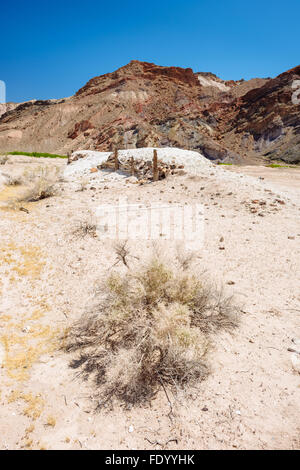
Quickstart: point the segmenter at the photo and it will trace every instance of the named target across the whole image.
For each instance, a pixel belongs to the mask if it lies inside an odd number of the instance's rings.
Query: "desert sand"
[[[186,174],[171,176],[165,180],[143,185],[134,184],[122,175],[97,172],[83,177],[63,178],[66,160],[39,159],[11,156],[0,171],[14,177],[45,166],[58,167],[61,174],[54,196],[40,201],[15,204],[15,200],[23,191],[23,186],[2,186],[0,193],[1,262],[0,267],[0,378],[0,449],[295,449],[300,447],[300,391],[298,354],[287,349],[299,350],[300,276],[300,169],[203,165],[196,175]],[[91,235],[77,236],[73,233],[81,224],[93,219],[97,205],[117,203],[119,196],[127,196],[130,202],[203,203],[205,214],[205,241],[198,254],[203,269],[215,284],[224,286],[226,292],[233,295],[241,310],[239,327],[231,333],[223,333],[216,336],[208,355],[210,374],[206,380],[183,392],[165,394],[163,389],[150,405],[128,409],[118,405],[95,412],[95,388],[92,382],[83,380],[69,365],[72,355],[61,351],[62,335],[93,303],[96,282],[105,276],[116,260],[109,243]],[[151,243],[141,241],[136,244],[136,252],[140,254],[151,249]]]

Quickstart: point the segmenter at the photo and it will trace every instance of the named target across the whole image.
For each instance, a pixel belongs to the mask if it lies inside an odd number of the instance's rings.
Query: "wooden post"
[[[135,171],[134,158],[132,157],[131,156],[130,163],[131,176],[134,176],[135,175]]]
[[[158,181],[159,178],[158,165],[157,150],[154,150],[153,157],[153,181]]]
[[[118,150],[116,148],[114,151],[114,169],[116,172],[119,168],[118,154]]]

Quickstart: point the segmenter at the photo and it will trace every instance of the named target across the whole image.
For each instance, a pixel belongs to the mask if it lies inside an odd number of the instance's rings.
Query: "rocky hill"
[[[7,112],[12,110],[19,106],[19,103],[14,103],[8,102],[10,103],[0,103],[0,117]]]
[[[300,78],[300,66],[282,74],[274,79],[254,79],[247,81],[224,81],[210,73],[195,73],[190,69],[175,67],[162,67],[151,63],[133,61],[114,72],[93,78],[72,97],[59,100],[35,101],[23,103],[0,116],[0,151],[16,150],[53,152],[66,154],[78,149],[85,149],[106,151],[115,148],[176,147],[199,151],[211,160],[248,161],[264,158],[282,159],[289,162],[299,162],[300,136],[300,105],[292,103],[292,83]]]

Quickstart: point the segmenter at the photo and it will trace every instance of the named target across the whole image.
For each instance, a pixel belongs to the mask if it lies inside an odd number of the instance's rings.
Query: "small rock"
[[[293,353],[291,356],[291,361],[293,370],[299,373],[300,373],[300,357],[298,353]]]
[[[19,207],[21,208],[19,210],[24,212],[28,214],[29,214],[29,210],[23,207]]]

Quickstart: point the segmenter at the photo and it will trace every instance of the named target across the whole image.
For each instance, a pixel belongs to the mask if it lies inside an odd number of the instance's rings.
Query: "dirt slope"
[[[190,69],[175,67],[163,67],[144,62],[133,61],[114,72],[93,78],[73,96],[62,100],[34,101],[23,103],[0,116],[0,150],[5,151],[15,150],[52,152],[65,154],[78,149],[109,150],[113,148],[166,147],[171,146],[201,151],[208,159],[247,161],[255,159],[278,158],[297,163],[299,154],[299,106],[292,103],[292,83],[300,77],[300,66],[273,79],[254,79],[247,81],[224,81],[210,73],[195,73]]]

